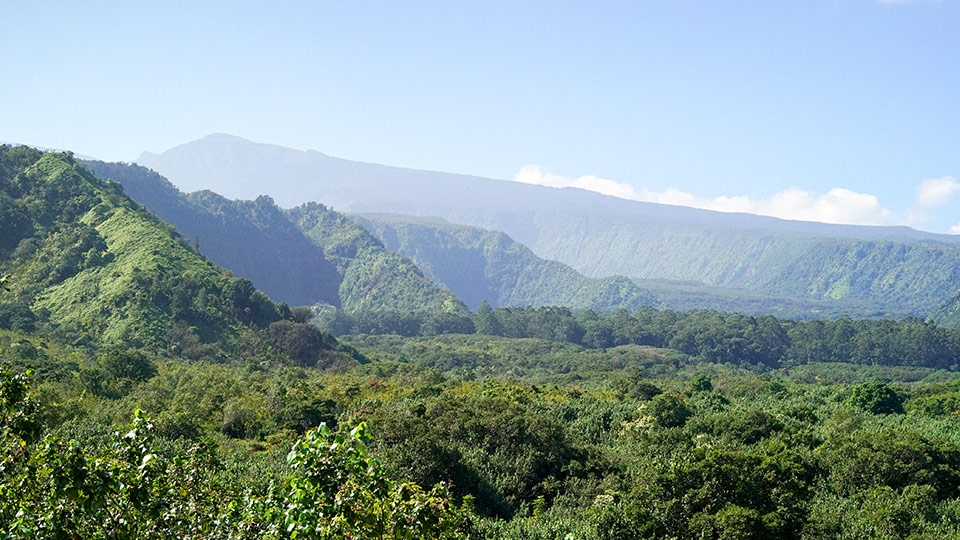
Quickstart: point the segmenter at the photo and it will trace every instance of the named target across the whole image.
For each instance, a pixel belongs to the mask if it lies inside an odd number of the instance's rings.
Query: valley
[[[75,159],[71,154],[0,145],[0,532],[10,538],[533,538],[947,538],[960,534],[960,375],[960,280],[954,239],[901,228],[842,227],[620,202],[574,190],[489,187],[487,180],[385,168],[255,145],[245,154],[230,154],[242,142],[220,136],[203,143],[223,145],[217,155],[192,162],[223,165],[206,186],[184,186],[140,165]],[[341,174],[339,198],[294,200],[288,192],[248,194],[266,185],[252,175],[272,159],[276,187],[308,180],[302,164],[327,161]],[[421,178],[437,193],[410,212]],[[234,191],[219,194],[216,180],[235,173]],[[545,198],[535,209],[521,204],[520,192]],[[374,186],[402,179],[405,196]],[[362,190],[372,198],[344,203]]]

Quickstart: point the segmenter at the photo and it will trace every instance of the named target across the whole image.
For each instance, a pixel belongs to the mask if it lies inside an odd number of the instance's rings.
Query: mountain
[[[368,232],[347,217],[318,203],[307,203],[287,212],[290,218],[307,238],[323,248],[328,257],[335,262],[342,276],[339,293],[345,311],[362,311],[395,310],[410,312],[463,312],[465,307],[462,302],[453,292],[429,280],[414,263],[385,249],[383,245]]]
[[[311,202],[283,212],[270,197],[261,195],[253,201],[229,200],[206,189],[185,195],[159,174],[138,165],[90,161],[85,164],[100,177],[120,181],[129,195],[175,227],[183,237],[195,242],[201,252],[220,265],[250,280],[274,299],[293,305],[309,305],[321,302],[357,311],[383,308],[406,311],[464,309],[454,293],[475,309],[484,298],[494,306],[561,305],[575,308],[590,307],[600,310],[656,304],[656,300],[625,278],[588,279],[562,263],[543,260],[505,235],[472,227],[457,227],[447,222],[433,243],[410,251],[393,245],[384,246],[385,235],[374,236],[378,231],[369,217],[360,223],[321,204]],[[421,220],[420,230],[413,221],[396,230],[412,233],[425,230],[428,221]],[[410,255],[431,252],[433,259]],[[421,234],[409,234],[408,239],[426,238]],[[399,226],[399,215],[391,221]],[[455,254],[470,251],[468,257]]]
[[[529,249],[503,233],[474,227],[453,224],[437,218],[425,218],[387,214],[364,214],[356,216],[364,227],[374,233],[387,249],[411,259],[433,280],[451,289],[473,309],[477,309],[484,300],[495,307],[516,306],[564,306],[576,309],[589,308],[597,310],[620,308],[634,309],[657,304],[657,300],[628,279],[621,277],[598,279],[586,278],[565,264],[539,258]]]
[[[190,248],[170,227],[128,198],[119,184],[101,181],[68,153],[43,153],[27,147],[0,146],[0,272],[5,276],[0,297],[0,312],[17,316],[6,321],[26,331],[42,325],[52,336],[91,345],[145,347],[161,350],[213,342],[224,344],[289,316],[247,281],[233,277]]]
[[[451,289],[474,310],[485,299],[494,307],[555,305],[604,311],[618,308],[635,309],[640,306],[661,306],[677,310],[708,310],[777,315],[784,318],[803,319],[838,316],[852,312],[870,316],[882,315],[872,304],[848,298],[823,299],[778,293],[762,293],[741,288],[711,286],[700,283],[649,279],[632,281],[622,277],[586,278],[565,264],[539,258],[528,248],[503,233],[469,226],[453,224],[439,218],[380,214],[354,214],[354,218],[379,238],[387,248],[412,260],[433,280]]]
[[[91,162],[85,164],[99,177],[118,181],[132,198],[175,227],[183,237],[195,243],[201,252],[217,264],[249,280],[275,300],[293,305],[309,305],[321,302],[339,306],[338,286],[340,279],[335,265],[326,259],[322,249],[305,238],[269,197],[259,197],[252,201],[232,201],[210,191],[200,191],[189,194],[182,193],[165,179],[146,168],[120,163]]]
[[[160,172],[185,189],[211,188],[233,197],[253,197],[266,190],[284,207],[314,200],[323,201],[337,210],[362,213],[392,213],[439,217],[451,222],[502,231],[543,258],[562,262],[589,277],[626,276],[635,280],[656,280],[661,283],[690,282],[770,299],[784,298],[798,305],[836,306],[853,316],[927,316],[960,290],[960,240],[951,236],[926,233],[903,227],[866,227],[791,221],[753,215],[725,213],[625,200],[571,188],[558,189],[469,176],[405,169],[347,161],[312,151],[298,151],[222,135],[212,135],[158,154],[145,153],[138,161]]]
[[[176,227],[182,236],[195,242],[202,253],[218,264],[249,280],[275,300],[300,306],[324,303],[352,311],[380,308],[411,311],[430,310],[463,310],[464,306],[452,293],[431,282],[413,264],[385,250],[376,239],[354,222],[318,204],[306,205],[288,212],[279,208],[270,197],[260,196],[251,201],[231,200],[207,190],[184,194],[159,174],[140,166],[120,163],[87,162],[87,166],[101,177],[119,181],[130,196]]]

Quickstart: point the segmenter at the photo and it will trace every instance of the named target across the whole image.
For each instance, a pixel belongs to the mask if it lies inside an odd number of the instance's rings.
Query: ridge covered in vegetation
[[[340,294],[344,310],[349,312],[373,309],[418,312],[461,313],[466,311],[462,301],[451,291],[430,281],[414,263],[386,250],[381,242],[347,217],[318,203],[308,203],[288,211],[288,216],[305,236],[322,248],[335,263],[342,276]]]
[[[274,303],[247,280],[235,278],[200,255],[169,226],[126,197],[120,184],[101,181],[68,154],[43,153],[24,147],[1,146],[0,151],[0,219],[4,224],[0,241],[0,272],[5,276],[0,305],[0,322],[6,328],[40,332],[57,340],[98,347],[145,348],[155,352],[170,351],[196,356],[215,350],[220,354],[254,354],[257,344],[268,339],[271,331],[279,344],[287,334],[299,332],[316,346],[305,356],[299,350],[300,361],[316,362],[324,350],[333,353],[335,341],[296,321],[288,306]]]
[[[681,300],[667,307],[696,307],[770,314],[785,314],[805,318],[845,313],[852,317],[927,317],[960,291],[960,245],[956,236],[932,234],[903,227],[870,227],[791,221],[756,215],[726,213],[626,200],[577,189],[558,189],[506,181],[353,162],[313,152],[304,152],[219,134],[185,144],[158,155],[146,154],[140,160],[183,185],[214,189],[227,195],[252,197],[266,189],[283,205],[297,205],[310,200],[327,202],[342,211],[433,216],[455,223],[504,232],[543,258],[564,263],[588,277],[625,276],[633,280],[658,280],[664,301]],[[673,282],[693,282],[703,286],[696,294],[711,296],[710,300],[694,302],[669,290]],[[736,290],[757,298],[743,305]]]
[[[161,176],[143,167],[119,163],[88,162],[88,166],[101,177],[115,179],[123,184],[132,197],[175,226],[184,237],[194,239],[200,251],[217,263],[248,279],[273,298],[294,305],[328,304],[349,311],[377,308],[385,309],[455,311],[463,309],[462,303],[450,292],[431,282],[411,263],[385,250],[382,244],[353,222],[319,204],[305,205],[289,211],[282,210],[268,197],[262,196],[253,201],[233,201],[208,191],[183,194]]]
[[[618,308],[635,309],[658,304],[655,298],[624,277],[597,279],[586,278],[565,264],[539,258],[530,250],[503,233],[454,224],[439,219],[377,214],[358,215],[361,224],[376,235],[388,249],[410,259],[436,282],[450,288],[472,309],[477,309],[483,300],[496,307],[561,306],[577,309],[609,310]]]

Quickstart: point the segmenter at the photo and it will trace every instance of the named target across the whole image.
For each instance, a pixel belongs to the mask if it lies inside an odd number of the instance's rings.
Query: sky
[[[0,1],[0,141],[63,149],[109,161],[133,161],[144,151],[160,152],[214,132],[361,161],[550,185],[579,187],[634,199],[818,221],[907,226],[939,233],[960,233],[960,0],[634,1],[629,2],[513,1],[190,2]]]

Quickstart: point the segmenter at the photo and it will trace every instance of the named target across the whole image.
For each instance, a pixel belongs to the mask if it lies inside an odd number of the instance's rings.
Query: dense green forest
[[[0,536],[11,538],[466,538],[473,539],[794,538],[952,538],[960,536],[960,330],[917,318],[805,320],[705,311],[639,310],[595,311],[557,307],[418,309],[313,310],[281,304],[203,258],[192,243],[128,198],[118,184],[98,180],[70,156],[0,146],[0,507]],[[326,208],[308,206],[298,210],[322,238]],[[329,236],[325,247],[358,245],[352,239]],[[324,258],[343,265],[328,248]]]
[[[960,383],[953,372],[921,367],[818,363],[774,370],[747,369],[704,361],[672,350],[633,345],[588,350],[564,342],[471,335],[406,338],[399,336],[358,336],[347,341],[365,352],[368,360],[321,370],[260,361],[188,361],[126,350],[91,355],[8,331],[2,336],[3,465],[0,475],[5,533],[13,537],[91,536],[289,538],[387,537],[538,538],[899,538],[946,538],[960,533],[960,436],[954,419],[960,405]]]
[[[483,303],[475,313],[467,315],[403,313],[394,311],[370,311],[348,314],[341,311],[331,311],[321,315],[316,324],[334,335],[393,334],[410,337],[444,334],[476,334],[514,338],[533,338],[574,344],[587,349],[604,349],[626,345],[636,345],[670,349],[706,362],[772,369],[816,362],[847,362],[865,365],[916,366],[956,370],[960,364],[960,331],[919,319],[848,319],[796,321],[768,316],[752,316],[712,311],[680,312],[645,308],[632,312],[621,310],[599,314],[590,310],[579,312],[557,307],[493,308]]]

